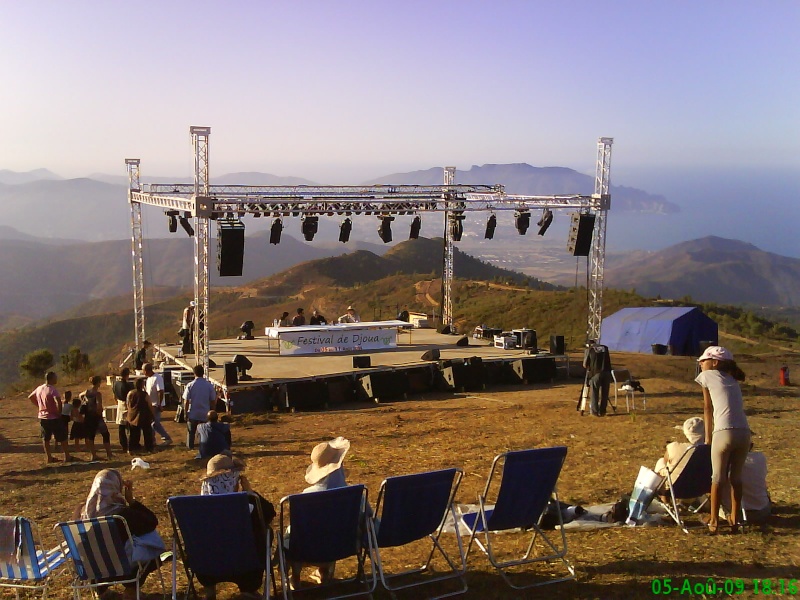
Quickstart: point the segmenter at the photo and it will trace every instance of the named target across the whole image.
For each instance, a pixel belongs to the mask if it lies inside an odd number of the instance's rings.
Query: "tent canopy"
[[[695,307],[641,307],[623,309],[604,319],[601,325],[600,343],[607,346],[610,350],[645,353],[651,353],[655,344],[659,344],[668,347],[673,355],[700,356],[700,342],[709,342],[713,345],[718,345],[718,324]]]

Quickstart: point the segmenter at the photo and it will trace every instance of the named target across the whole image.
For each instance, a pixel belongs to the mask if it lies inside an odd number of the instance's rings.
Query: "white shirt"
[[[155,372],[153,375],[147,378],[145,388],[151,403],[155,407],[165,407],[165,401],[162,396],[159,406],[159,391],[164,391],[164,384],[162,376]]]
[[[749,429],[749,427],[743,406],[743,399],[740,385],[731,375],[718,370],[707,370],[700,373],[695,380],[702,388],[707,388],[710,394],[713,408],[714,432],[729,429]]]

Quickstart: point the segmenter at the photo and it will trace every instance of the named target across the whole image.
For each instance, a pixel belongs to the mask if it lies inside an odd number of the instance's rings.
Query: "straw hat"
[[[351,305],[352,306],[348,306],[346,310],[349,311],[355,311],[354,307]]]
[[[690,443],[694,444],[703,442],[705,436],[704,421],[701,417],[692,417],[684,422],[682,429],[684,434]]]
[[[307,469],[305,477],[306,481],[310,484],[315,484],[328,475],[340,468],[347,453],[350,447],[350,441],[342,437],[338,437],[330,441],[321,443],[315,446],[311,454],[311,464]]]
[[[725,348],[720,346],[709,346],[698,359],[698,362],[711,359],[733,361],[733,356],[731,352]]]
[[[225,451],[210,458],[207,464],[207,472],[205,476],[201,478],[202,480],[209,479],[228,472],[235,471],[241,471],[245,469],[245,465],[243,461],[233,457],[230,451]]]

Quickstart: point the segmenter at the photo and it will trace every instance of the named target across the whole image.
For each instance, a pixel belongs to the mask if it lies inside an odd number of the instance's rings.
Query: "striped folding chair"
[[[132,563],[126,551],[125,540],[132,537],[126,521],[122,516],[113,516],[59,523],[55,526],[60,529],[66,544],[69,558],[73,568],[73,579],[71,583],[75,599],[79,600],[81,590],[86,589],[94,590],[99,587],[114,584],[136,583],[136,598],[140,598],[140,574],[145,564]],[[165,586],[162,579],[162,593]]]
[[[0,530],[4,539],[0,539],[0,548],[13,549],[10,555],[0,555],[0,587],[14,588],[18,599],[20,590],[41,590],[43,599],[47,596],[48,587],[57,569],[63,565],[66,559],[60,547],[47,551],[43,551],[38,526],[32,521],[23,517],[0,517]]]

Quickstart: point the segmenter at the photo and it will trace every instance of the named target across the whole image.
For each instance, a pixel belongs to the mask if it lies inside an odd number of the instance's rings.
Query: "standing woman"
[[[141,450],[140,438],[144,437],[144,447],[147,452],[152,452],[154,447],[154,435],[152,427],[154,420],[153,409],[148,395],[145,389],[145,377],[136,378],[134,390],[129,391],[126,399],[127,419],[130,429],[129,454],[134,455]]]
[[[81,394],[82,406],[81,408],[85,414],[84,422],[87,444],[91,453],[91,460],[95,461],[98,460],[94,443],[94,439],[97,433],[101,434],[108,461],[111,460],[113,456],[111,449],[110,438],[110,433],[103,417],[103,410],[102,395],[99,390],[102,380],[101,376],[96,375],[90,378],[91,387]]]
[[[127,409],[126,402],[128,393],[134,388],[134,384],[129,381],[130,369],[126,367],[120,372],[120,380],[115,381],[113,387],[113,394],[117,402],[117,417],[116,422],[118,426],[119,440],[123,452],[128,453],[128,435],[129,425],[126,417]]]
[[[710,346],[698,360],[701,370],[695,381],[703,387],[706,442],[711,442],[712,476],[709,525],[709,533],[717,534],[721,486],[729,480],[731,487],[731,514],[729,522],[735,534],[740,530],[740,523],[742,492],[742,471],[750,446],[751,431],[744,411],[742,394],[739,382],[745,380],[745,374],[735,363],[731,352],[721,346]]]

